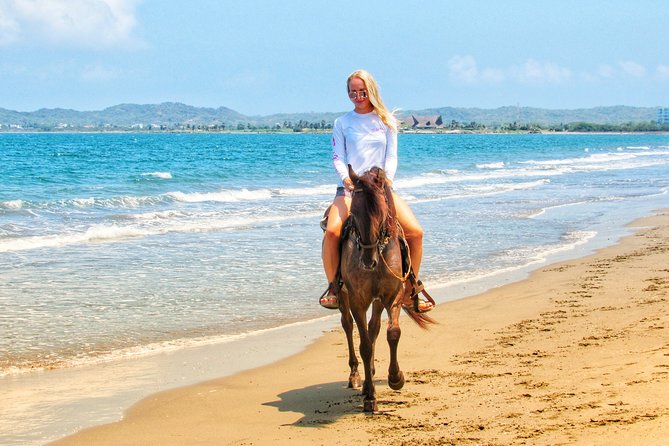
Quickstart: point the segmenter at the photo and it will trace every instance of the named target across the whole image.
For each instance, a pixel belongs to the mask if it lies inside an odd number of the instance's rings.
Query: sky
[[[652,107],[669,105],[669,3],[665,0],[437,0],[431,1],[387,0],[0,0],[0,108],[23,111],[51,108],[97,110],[123,103],[146,104],[177,102],[200,107],[227,107],[249,116],[305,112],[342,112],[352,108],[346,94],[346,78],[353,70],[364,68],[375,76],[387,107],[409,110],[451,106],[489,108],[516,106],[567,109],[617,105]]]

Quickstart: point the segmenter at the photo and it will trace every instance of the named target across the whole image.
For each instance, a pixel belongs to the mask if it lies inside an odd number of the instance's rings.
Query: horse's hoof
[[[361,379],[358,373],[349,377],[348,388],[357,389],[361,388]]]
[[[396,380],[393,380],[391,376],[389,374],[388,379],[388,383],[389,387],[393,390],[399,390],[403,388],[405,381],[404,376],[402,371],[400,371],[398,375]]]
[[[376,399],[365,399],[364,401],[363,408],[364,412],[370,413],[371,412],[375,412],[379,409],[377,407],[377,403]]]

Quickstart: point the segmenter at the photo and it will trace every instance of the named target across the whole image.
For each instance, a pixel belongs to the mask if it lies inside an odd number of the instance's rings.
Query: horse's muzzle
[[[360,258],[360,267],[365,270],[370,271],[375,270],[378,265],[378,252],[375,250],[369,250],[373,252],[368,255],[363,254]]]

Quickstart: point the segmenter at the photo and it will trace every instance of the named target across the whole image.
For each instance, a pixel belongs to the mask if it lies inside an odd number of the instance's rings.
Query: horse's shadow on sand
[[[290,425],[306,427],[317,427],[329,424],[344,416],[351,415],[363,415],[363,399],[360,389],[353,389],[347,388],[347,382],[333,382],[314,385],[299,389],[292,390],[276,395],[280,398],[276,401],[263,403],[263,405],[275,407],[281,412],[287,412],[302,413],[302,417]]]

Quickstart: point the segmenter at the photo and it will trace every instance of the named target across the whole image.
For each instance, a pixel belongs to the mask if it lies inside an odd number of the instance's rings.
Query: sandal
[[[319,297],[319,304],[323,307],[329,309],[339,309],[339,300],[336,294],[334,294],[334,288],[332,284],[329,284],[328,287],[323,294]]]
[[[413,300],[413,304],[414,310],[416,313],[426,313],[432,310],[435,306],[435,305],[428,301],[421,299],[416,296],[416,297],[411,300]]]
[[[425,289],[423,283],[412,276],[411,280],[409,280],[409,286],[411,286],[411,303],[404,303],[403,307],[407,308],[411,305],[413,305],[413,310],[417,313],[426,313],[432,310],[436,304],[434,300]],[[418,294],[422,294],[428,299],[426,300],[420,299]]]

